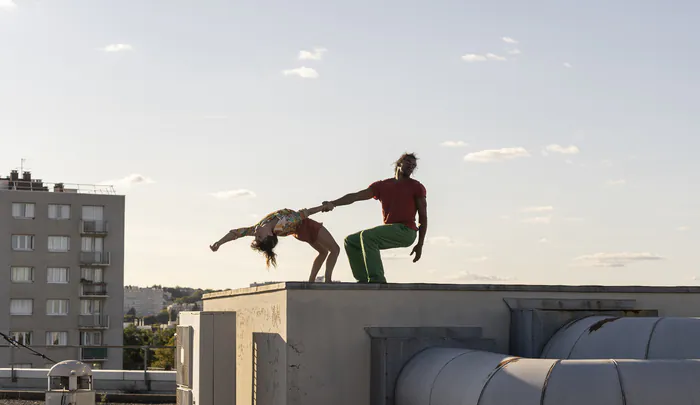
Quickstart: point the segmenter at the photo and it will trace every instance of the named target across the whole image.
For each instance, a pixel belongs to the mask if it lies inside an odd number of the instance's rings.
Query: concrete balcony
[[[108,221],[100,220],[81,220],[80,225],[80,229],[81,235],[104,235],[108,234],[109,229],[109,225]]]
[[[103,282],[94,282],[87,280],[81,279],[80,296],[83,297],[107,297],[107,284]]]
[[[96,347],[81,347],[81,361],[104,361],[108,359],[108,349],[105,347],[94,346]]]
[[[97,266],[110,266],[110,252],[80,252],[80,265]]]
[[[110,317],[107,315],[96,314],[92,315],[79,315],[79,329],[108,329],[110,324]]]

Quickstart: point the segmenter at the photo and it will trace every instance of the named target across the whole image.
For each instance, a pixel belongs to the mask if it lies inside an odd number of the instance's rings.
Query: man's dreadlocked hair
[[[399,167],[403,161],[405,159],[410,157],[416,160],[417,162],[418,158],[415,154],[416,153],[410,153],[406,152],[401,155],[394,163],[395,169],[395,175],[399,168]]]

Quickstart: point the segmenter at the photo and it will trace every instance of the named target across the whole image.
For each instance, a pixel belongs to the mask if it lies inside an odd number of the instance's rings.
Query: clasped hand
[[[322,204],[322,212],[328,212],[333,210],[334,209],[334,205],[331,202],[327,201],[323,201]]]

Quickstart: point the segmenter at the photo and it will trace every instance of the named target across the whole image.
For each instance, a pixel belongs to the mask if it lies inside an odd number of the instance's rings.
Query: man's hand
[[[413,249],[410,255],[412,256],[415,252],[415,257],[413,261],[414,263],[418,261],[421,258],[423,245],[421,244],[417,244]]]
[[[322,204],[323,207],[322,212],[326,212],[331,211],[334,209],[334,205],[328,201],[323,201]]]

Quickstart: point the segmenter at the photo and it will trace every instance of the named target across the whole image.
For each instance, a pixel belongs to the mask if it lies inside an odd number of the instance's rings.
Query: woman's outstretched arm
[[[228,242],[233,241],[241,237],[250,236],[254,234],[255,227],[247,227],[234,229],[230,231],[219,240],[212,245],[209,246],[212,251],[217,251],[220,246]]]

